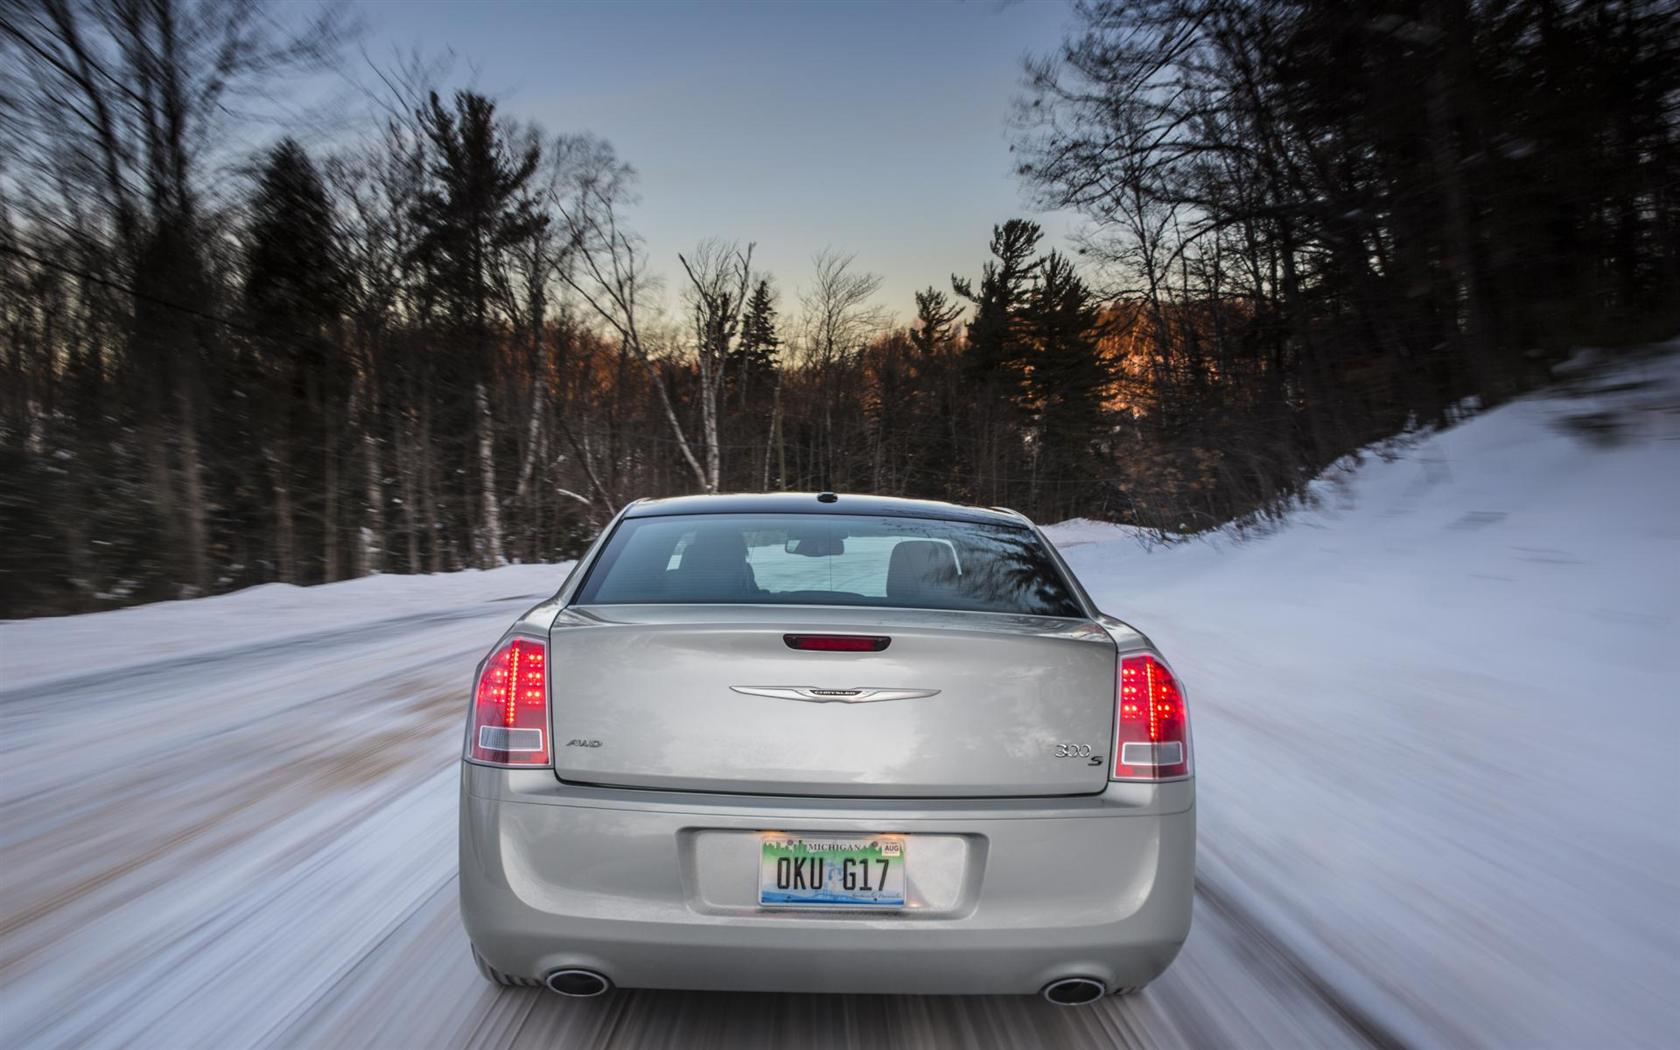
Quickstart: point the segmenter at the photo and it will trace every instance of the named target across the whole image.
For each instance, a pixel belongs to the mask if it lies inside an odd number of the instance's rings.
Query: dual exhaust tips
[[[1089,977],[1073,976],[1051,981],[1041,989],[1040,994],[1046,1001],[1059,1006],[1074,1006],[1087,1004],[1103,998],[1109,992],[1105,982]],[[611,990],[613,984],[603,975],[591,970],[576,968],[566,968],[554,971],[547,976],[544,982],[549,989],[564,996],[576,998],[591,998],[599,996]]]

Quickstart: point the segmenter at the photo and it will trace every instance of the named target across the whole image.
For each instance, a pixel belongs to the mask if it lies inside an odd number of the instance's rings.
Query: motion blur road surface
[[[5,917],[0,942],[4,1040],[7,1046],[738,1047],[1353,1045],[1383,1037],[1211,888],[1199,901],[1193,940],[1169,975],[1140,996],[1079,1009],[1056,1008],[1032,998],[797,996],[621,991],[593,1001],[566,1000],[545,991],[496,989],[476,975],[458,919],[454,879],[455,783],[468,676],[476,659],[537,593],[288,638],[114,667],[4,694]]]
[[[1073,1010],[1023,999],[729,995],[631,991],[588,1002],[492,987],[475,975],[455,909],[456,778],[472,667],[515,615],[559,585],[564,566],[526,566],[424,577],[385,576],[305,589],[277,586],[108,613],[0,625],[0,1047],[722,1047],[1378,1046],[1671,1047],[1680,1028],[1680,776],[1680,646],[1680,353],[1634,373],[1511,404],[1329,471],[1286,525],[1239,545],[1217,537],[1148,551],[1123,527],[1070,521],[1047,530],[1102,607],[1137,623],[1169,651],[1189,696],[1198,756],[1199,889],[1193,933],[1177,964],[1142,995]],[[1581,437],[1581,416],[1618,420],[1616,442]]]

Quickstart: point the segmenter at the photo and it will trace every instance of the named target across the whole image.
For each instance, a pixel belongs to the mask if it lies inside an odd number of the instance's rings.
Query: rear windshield
[[[858,605],[1078,617],[1084,615],[1035,533],[1023,527],[930,519],[821,514],[738,514],[628,518],[621,521],[584,582],[577,599],[580,604],[682,604],[707,603]]]

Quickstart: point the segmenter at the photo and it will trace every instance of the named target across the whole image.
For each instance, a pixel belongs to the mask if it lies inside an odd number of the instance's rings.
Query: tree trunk
[[[323,582],[332,582],[340,579],[339,522],[338,506],[339,492],[338,461],[335,432],[329,423],[325,430],[323,482],[324,486],[324,501],[322,518],[323,532]]]
[[[503,564],[500,511],[495,475],[492,421],[487,391],[484,382],[475,383],[475,398],[477,409],[479,437],[478,450],[482,495],[482,532],[480,545],[483,568],[493,568]]]
[[[436,466],[431,445],[431,417],[429,407],[423,407],[420,426],[420,445],[421,453],[420,470],[422,506],[420,516],[420,524],[426,531],[427,539],[428,571],[433,573],[445,571],[445,539],[438,526],[439,504],[437,489]]]
[[[181,417],[179,429],[181,453],[181,466],[189,573],[187,581],[190,596],[201,596],[210,593],[211,578],[209,552],[208,516],[202,467],[192,401],[183,388],[176,393]]]
[[[1445,42],[1431,66],[1426,85],[1426,104],[1432,162],[1440,185],[1451,252],[1449,258],[1457,293],[1463,297],[1468,324],[1462,336],[1473,378],[1480,393],[1491,402],[1503,396],[1503,376],[1494,351],[1495,334],[1481,284],[1475,246],[1474,218],[1463,168],[1463,150],[1459,137],[1457,100],[1472,87],[1467,63],[1463,60],[1463,36],[1468,33],[1462,8],[1453,2],[1450,15],[1445,9],[1450,4],[1438,2],[1428,9]]]
[[[761,487],[762,491],[769,491],[770,463],[773,449],[778,452],[778,488],[785,488],[785,450],[781,448],[781,376],[777,374],[773,392],[771,420],[764,454]]]
[[[297,583],[295,515],[291,497],[289,449],[283,436],[275,438],[275,444],[266,450],[265,457],[271,474],[271,486],[274,498],[276,578],[281,583]]]
[[[527,492],[540,445],[542,415],[545,404],[545,386],[539,373],[534,377],[530,404],[513,501],[516,513]]]
[[[564,419],[559,419],[558,425],[576,455],[590,485],[605,514],[609,517],[617,511],[616,501],[609,489],[604,485],[594,464],[592,455],[586,444],[580,443]]]
[[[148,495],[155,521],[161,534],[174,543],[178,537],[177,501],[175,491],[175,478],[168,443],[164,433],[164,426],[157,418],[162,414],[153,410],[149,414],[152,421],[141,424],[140,430],[148,479]],[[179,561],[179,553],[165,563],[172,566]]]
[[[702,437],[706,462],[706,491],[712,493],[720,491],[721,473],[721,456],[719,442],[717,400],[717,389],[703,376],[701,395],[702,423],[703,432]]]
[[[703,491],[712,491],[708,486],[708,474],[696,457],[672,405],[664,381],[652,359],[638,341],[633,347],[645,368],[658,399],[663,413],[676,439],[679,450]]]
[[[398,460],[402,498],[402,510],[403,524],[407,539],[407,559],[408,571],[415,574],[422,573],[417,505],[420,495],[416,481],[416,440],[411,423],[405,421],[403,441],[398,450]]]
[[[364,460],[367,509],[367,519],[359,533],[358,548],[361,572],[366,575],[383,571],[383,555],[385,544],[385,530],[383,512],[383,497],[378,442],[371,428],[363,429],[362,446]]]

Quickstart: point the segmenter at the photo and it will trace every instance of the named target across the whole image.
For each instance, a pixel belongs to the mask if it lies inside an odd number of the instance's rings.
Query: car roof
[[[625,510],[624,517],[631,518],[682,515],[770,513],[801,513],[926,518],[1019,526],[1029,523],[1022,514],[1002,508],[982,508],[938,501],[851,494],[778,492],[687,496],[638,500]]]

